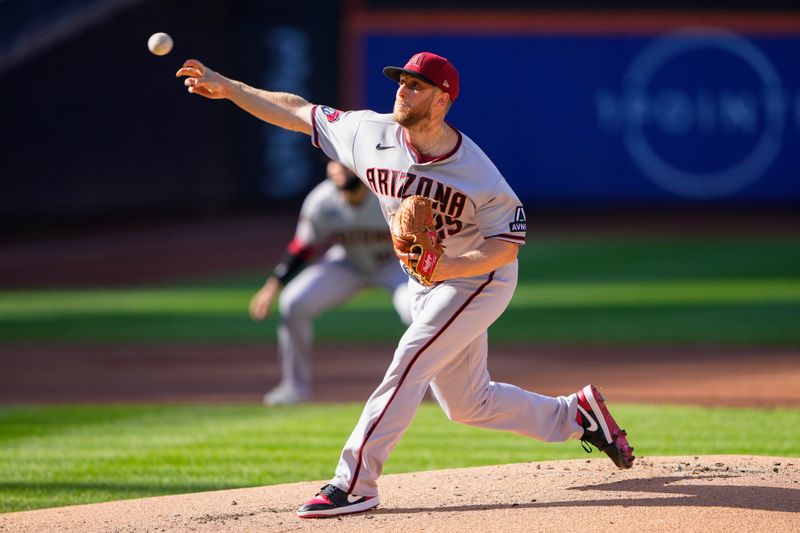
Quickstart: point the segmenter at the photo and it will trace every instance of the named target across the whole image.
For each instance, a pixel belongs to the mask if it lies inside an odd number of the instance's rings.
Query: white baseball
[[[168,54],[171,50],[173,46],[173,40],[167,33],[159,32],[150,36],[148,40],[148,48],[150,52],[158,56],[162,56]]]

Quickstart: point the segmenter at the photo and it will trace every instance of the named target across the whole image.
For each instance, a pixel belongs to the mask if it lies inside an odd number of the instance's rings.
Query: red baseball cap
[[[451,101],[455,101],[459,92],[459,78],[457,70],[448,59],[430,52],[420,52],[411,57],[403,68],[388,66],[383,69],[384,75],[395,81],[399,81],[400,74],[404,73],[415,76],[431,84],[436,86],[444,92],[449,94]]]

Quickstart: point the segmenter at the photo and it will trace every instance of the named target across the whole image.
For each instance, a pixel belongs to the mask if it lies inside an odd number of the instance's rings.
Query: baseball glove
[[[434,228],[433,222],[432,201],[428,198],[418,195],[414,195],[404,199],[393,216],[391,227],[391,234],[396,255],[406,265],[408,273],[423,285],[433,285],[432,278],[436,267],[443,252],[443,246]],[[418,254],[418,258],[412,260],[408,254]]]

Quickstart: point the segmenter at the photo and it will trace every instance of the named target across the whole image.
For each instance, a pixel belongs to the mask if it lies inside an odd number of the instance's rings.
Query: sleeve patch
[[[514,221],[509,224],[509,230],[512,232],[525,232],[527,229],[526,217],[522,206],[517,206]]]
[[[320,108],[323,113],[330,124],[331,123],[335,122],[340,118],[342,111],[334,109],[328,106],[321,106]]]

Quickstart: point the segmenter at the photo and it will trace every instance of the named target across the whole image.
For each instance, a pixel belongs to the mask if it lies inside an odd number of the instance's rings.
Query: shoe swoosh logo
[[[397,146],[393,145],[383,145],[380,143],[379,142],[376,146],[376,149],[379,150],[384,150],[394,148]]]
[[[355,503],[362,499],[362,498],[363,497],[354,495],[348,494],[347,495],[347,499],[348,503]]]
[[[578,405],[577,407],[585,418],[589,421],[589,427],[585,428],[586,431],[596,431],[599,427],[597,423],[594,418],[589,415],[585,409]]]

